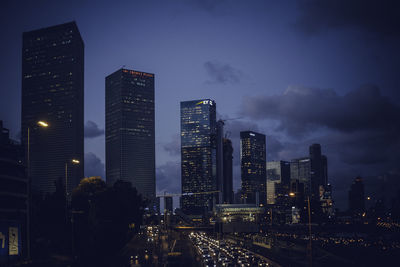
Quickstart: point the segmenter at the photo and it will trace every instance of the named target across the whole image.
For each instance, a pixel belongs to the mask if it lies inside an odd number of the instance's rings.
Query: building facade
[[[69,193],[80,181],[84,175],[84,44],[75,22],[68,23],[23,33],[22,64],[22,103],[21,130],[22,140],[27,156],[26,160],[29,167],[29,174],[33,190],[45,193],[55,192],[55,180],[69,178],[63,183],[68,183],[67,189]],[[44,121],[50,126],[45,129],[41,129],[37,125],[37,121]],[[71,165],[72,158],[78,160],[80,164]]]
[[[297,181],[302,184],[303,184],[304,190],[303,194],[306,196],[311,196],[311,182],[312,178],[311,173],[312,169],[311,164],[311,159],[308,157],[303,157],[305,158],[293,159],[290,164],[291,182],[292,184],[297,182]]]
[[[223,141],[223,186],[224,184],[223,191],[223,204],[233,204],[234,202],[233,181],[233,149],[232,142],[229,138],[224,138]]]
[[[266,140],[265,135],[250,131],[240,132],[240,150],[241,168],[242,190],[242,196],[245,203],[252,204],[259,203],[265,205],[266,203]]]
[[[352,184],[349,191],[348,196],[349,210],[352,215],[356,217],[361,217],[365,210],[365,204],[364,185],[363,180],[361,177],[357,177]]]
[[[184,213],[191,214],[200,214],[211,211],[218,195],[210,192],[217,191],[218,187],[217,176],[217,150],[216,137],[217,133],[216,120],[216,103],[210,99],[202,99],[204,100],[185,101],[180,103],[181,121],[181,173],[182,193],[184,194],[181,199],[181,206]],[[185,193],[200,193],[202,194],[188,195]]]
[[[27,256],[27,249],[28,245],[27,240],[27,217],[29,208],[28,195],[28,181],[26,173],[26,168],[23,163],[24,157],[22,146],[9,138],[9,130],[3,127],[2,121],[0,121],[0,238],[0,248],[2,252],[0,255],[0,265],[17,261]]]
[[[106,119],[106,178],[107,184],[112,185],[118,180],[122,180],[130,182],[138,191],[142,196],[152,201],[155,199],[155,131],[154,74],[131,70],[122,68],[106,77],[106,97],[105,101]]]

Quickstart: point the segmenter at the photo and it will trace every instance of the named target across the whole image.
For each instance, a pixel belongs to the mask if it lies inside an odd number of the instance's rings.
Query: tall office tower
[[[173,211],[173,197],[171,196],[168,196],[164,197],[164,213],[167,212],[172,213]]]
[[[22,64],[22,109],[21,124],[22,141],[26,151],[28,168],[33,190],[48,193],[55,191],[55,181],[59,179],[66,179],[68,193],[78,184],[84,175],[84,44],[75,22],[68,23],[32,31],[23,33]],[[45,129],[38,126],[38,121],[45,121],[49,126]],[[80,164],[72,164],[72,159],[79,160]]]
[[[224,138],[223,141],[223,186],[224,184],[223,191],[223,203],[228,204],[232,204],[234,203],[233,182],[233,148],[232,143],[230,139]]]
[[[307,157],[303,158],[295,159],[293,159],[290,164],[291,182],[292,183],[293,183],[297,181],[302,184],[303,184],[304,188],[304,192],[303,192],[305,196],[311,196],[311,180],[312,178],[311,173],[312,169],[311,164],[311,159]]]
[[[240,132],[240,148],[241,168],[242,190],[244,201],[247,203],[258,203],[265,205],[266,203],[266,140],[265,135],[250,131]]]
[[[314,197],[314,198],[318,199],[319,195],[319,190],[320,186],[325,187],[326,187],[328,183],[327,170],[327,157],[321,154],[321,148],[320,144],[312,144],[309,148],[309,156],[311,160],[311,172],[312,180],[311,178],[312,186],[312,193]]]
[[[224,201],[224,193],[225,189],[224,178],[224,154],[223,150],[224,146],[223,139],[224,134],[223,131],[224,123],[222,120],[218,120],[216,126],[217,124],[216,133],[216,153],[217,175],[217,190],[219,191],[218,196],[217,203],[223,203]]]
[[[328,161],[326,156],[324,155],[322,155],[321,158],[322,165],[322,169],[321,174],[322,172],[322,185],[325,186],[323,187],[328,186]]]
[[[365,210],[364,186],[364,185],[361,177],[357,177],[352,184],[348,194],[349,198],[349,210],[352,214],[353,215],[358,217],[362,215],[362,214]]]
[[[154,74],[125,69],[122,68],[106,77],[106,97],[105,101],[106,107],[106,177],[107,184],[112,185],[118,180],[122,180],[131,182],[132,186],[136,188],[141,195],[151,201],[155,199],[155,138],[154,81]]]
[[[289,193],[290,179],[290,163],[286,161],[269,161],[266,166],[267,188],[267,204],[274,204],[279,197],[279,195],[284,195]]]
[[[182,193],[190,193],[209,192],[217,190],[217,186],[216,141],[216,106],[215,101],[208,99],[203,100],[185,101],[180,103],[181,115],[181,173]],[[198,194],[194,195],[188,195],[182,196],[181,200],[182,210],[187,214],[203,214],[204,212],[211,211],[215,194]]]

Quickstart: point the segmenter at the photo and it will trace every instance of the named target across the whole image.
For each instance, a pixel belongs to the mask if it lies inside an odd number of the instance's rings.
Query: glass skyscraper
[[[107,184],[112,185],[118,180],[129,181],[138,191],[142,195],[150,200],[154,200],[155,196],[155,134],[154,91],[154,74],[125,69],[122,68],[106,77],[106,176]]]
[[[240,132],[240,150],[241,168],[242,190],[242,197],[246,203],[256,203],[258,198],[259,203],[265,205],[266,203],[266,140],[265,135],[251,131]]]
[[[218,187],[217,182],[216,147],[217,149],[216,138],[216,105],[214,101],[209,99],[198,100],[181,102],[180,106],[181,112],[181,173],[182,193],[194,193],[215,191]],[[211,210],[213,203],[214,194],[195,194],[193,195],[183,195],[181,199],[182,210],[188,214],[201,214]]]
[[[55,191],[55,181],[59,179],[65,180],[67,170],[68,184],[68,193],[77,185],[84,175],[84,44],[75,21],[64,24],[23,33],[22,62],[22,103],[21,126],[22,140],[27,156],[29,155],[29,172],[33,190],[48,193]],[[50,126],[43,130],[37,126],[37,121],[46,121]],[[72,159],[80,160],[80,165],[71,164]],[[28,144],[28,127],[29,129],[29,147]]]

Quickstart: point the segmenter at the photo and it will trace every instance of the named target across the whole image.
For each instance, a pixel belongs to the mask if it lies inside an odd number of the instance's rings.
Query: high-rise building
[[[348,196],[349,202],[349,210],[351,214],[357,217],[361,216],[365,209],[364,187],[363,179],[360,177],[356,177],[350,188]]]
[[[321,161],[322,165],[322,184],[320,185],[324,186],[327,186],[328,184],[328,161],[326,156],[324,155],[321,156],[322,163]]]
[[[216,126],[217,127],[216,132],[216,161],[217,167],[216,165],[217,171],[217,190],[219,191],[218,196],[217,203],[222,204],[220,203],[224,203],[224,194],[225,190],[224,177],[224,150],[223,152],[224,144],[224,137],[223,139],[224,133],[224,123],[222,120],[218,120]]]
[[[233,181],[233,148],[231,140],[227,138],[224,138],[223,141],[223,186],[224,184],[223,191],[223,203],[228,204],[233,204],[234,202]]]
[[[23,33],[22,62],[22,105],[21,128],[22,140],[26,153],[30,177],[33,190],[45,193],[55,192],[55,180],[66,180],[68,193],[80,182],[84,175],[84,44],[75,22],[63,24]],[[38,121],[44,121],[50,126],[45,129],[40,129],[36,126]],[[72,159],[78,160],[81,164],[71,164]]]
[[[167,212],[171,214],[173,211],[173,197],[171,196],[168,196],[164,197],[164,213]]]
[[[279,196],[280,195],[284,195],[289,193],[290,181],[290,162],[284,161],[269,161],[266,165],[267,189],[267,204],[274,204]]]
[[[242,190],[242,196],[245,202],[249,204],[252,203],[254,204],[258,202],[264,205],[266,204],[266,140],[265,135],[251,131],[240,132],[240,150],[241,168]]]
[[[321,186],[325,187],[328,183],[327,164],[327,157],[321,154],[321,145],[319,144],[312,144],[309,148],[309,157],[311,161],[311,178],[312,194],[316,200],[317,199],[319,198],[319,187]]]
[[[297,181],[302,184],[303,184],[304,192],[305,196],[311,196],[311,181],[312,177],[311,172],[312,169],[311,164],[311,159],[307,157],[303,158],[295,159],[293,159],[290,164],[291,182],[292,183],[293,183]]]
[[[141,195],[150,200],[155,199],[155,134],[154,91],[154,74],[131,70],[122,68],[106,77],[106,136],[106,179],[108,184],[112,185],[118,180],[122,180],[131,182],[132,186],[136,188]]]
[[[201,192],[204,194],[188,195],[181,196],[181,206],[184,213],[191,214],[202,214],[205,212],[211,211],[213,204],[216,200],[216,195],[204,192],[216,191],[218,187],[217,182],[217,165],[216,122],[216,104],[213,100],[207,99],[202,100],[186,101],[180,103],[181,121],[181,173],[182,193],[197,193]]]

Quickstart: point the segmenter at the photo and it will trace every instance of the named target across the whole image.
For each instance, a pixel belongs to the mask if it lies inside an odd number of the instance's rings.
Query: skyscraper
[[[172,214],[173,210],[173,197],[171,196],[167,196],[165,197],[164,198],[164,213],[166,213],[167,212]]]
[[[258,198],[260,204],[266,204],[266,140],[265,135],[250,131],[240,132],[240,148],[241,168],[242,190],[243,197],[247,203],[256,203]]]
[[[84,174],[84,44],[75,22],[63,24],[23,33],[22,64],[22,109],[21,124],[22,142],[26,151],[29,172],[33,190],[48,193],[55,191],[55,180],[60,179],[64,180],[68,176],[68,193],[79,183]],[[38,129],[37,121],[46,121],[49,126],[45,129]],[[80,164],[76,165],[71,164],[72,159],[79,160]],[[28,131],[29,133],[29,145],[28,142]]]
[[[231,140],[227,138],[224,138],[223,141],[223,195],[223,203],[229,204],[233,204],[234,203],[233,182],[233,148]]]
[[[304,185],[304,191],[303,193],[307,196],[311,196],[311,182],[312,176],[311,174],[312,170],[311,163],[311,159],[307,157],[303,157],[305,158],[293,159],[290,164],[291,179],[291,183],[295,183],[298,182]]]
[[[224,137],[223,139],[224,131],[224,123],[222,120],[218,120],[216,126],[217,124],[216,135],[216,161],[217,167],[216,165],[217,171],[217,190],[220,191],[218,195],[217,203],[222,204],[220,203],[224,203],[224,194],[225,190],[224,177],[224,150],[223,152],[224,144]]]
[[[267,189],[267,204],[275,204],[276,201],[280,194],[288,194],[290,185],[290,163],[286,161],[269,161],[266,165]]]
[[[360,217],[365,210],[364,186],[364,185],[363,181],[361,177],[357,177],[352,184],[348,194],[349,204],[349,210],[352,215],[358,217]]]
[[[216,105],[214,101],[209,99],[186,101],[180,103],[181,115],[181,173],[182,193],[191,193],[208,192],[217,190],[217,167],[216,160],[217,156],[216,131]],[[197,194],[195,195],[184,195],[181,199],[182,211],[189,214],[201,214],[211,210],[215,194]]]
[[[131,182],[141,195],[152,201],[155,197],[155,128],[154,97],[154,74],[131,70],[122,68],[106,77],[106,175],[107,183],[111,185],[118,180],[122,180]]]
[[[311,162],[311,175],[312,193],[314,197],[314,198],[318,199],[319,197],[319,187],[321,186],[325,187],[328,183],[327,170],[327,157],[321,154],[321,145],[319,144],[312,144],[309,148],[309,155]]]

